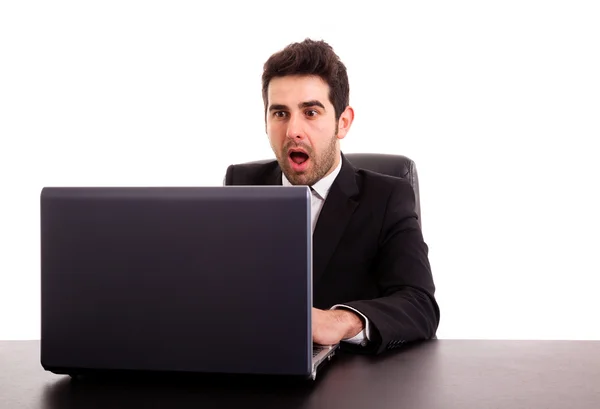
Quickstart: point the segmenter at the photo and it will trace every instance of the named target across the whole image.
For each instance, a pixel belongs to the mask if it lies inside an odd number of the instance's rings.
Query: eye
[[[280,118],[281,119],[286,117],[287,116],[287,112],[283,111],[277,111],[273,114],[276,118]]]
[[[312,110],[308,110],[305,112],[307,116],[312,117],[316,116],[318,115],[318,111],[313,109]]]

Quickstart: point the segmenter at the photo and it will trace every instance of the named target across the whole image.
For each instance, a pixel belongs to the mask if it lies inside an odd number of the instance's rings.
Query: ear
[[[264,128],[265,132],[267,135],[268,137],[268,132],[267,115],[266,108],[265,106],[264,119]]]
[[[341,140],[344,138],[350,129],[351,126],[354,119],[354,112],[352,107],[348,106],[342,113],[338,121],[338,131],[337,138]]]

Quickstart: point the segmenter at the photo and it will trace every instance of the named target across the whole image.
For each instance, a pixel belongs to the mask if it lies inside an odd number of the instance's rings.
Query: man
[[[354,168],[341,153],[340,142],[348,133],[354,118],[354,111],[349,105],[349,85],[345,66],[327,43],[308,39],[300,43],[293,43],[270,57],[265,64],[262,79],[266,132],[277,160],[266,164],[231,165],[226,172],[225,185],[309,185],[312,192],[313,258],[313,341],[327,346],[341,341],[343,347],[366,353],[379,353],[407,342],[432,338],[435,334],[439,321],[439,309],[434,297],[435,290],[427,254],[428,248],[424,242],[415,211],[415,197],[411,185],[404,180]]]

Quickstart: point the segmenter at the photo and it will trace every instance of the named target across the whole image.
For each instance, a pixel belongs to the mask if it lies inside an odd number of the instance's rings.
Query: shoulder
[[[267,184],[272,177],[279,171],[279,166],[276,160],[265,160],[261,161],[251,162],[239,164],[233,164],[228,167],[226,172],[224,184],[227,185],[256,185]]]
[[[387,217],[414,218],[419,218],[419,205],[417,197],[411,183],[406,179],[394,176],[386,175],[363,169],[356,169],[356,178],[360,193],[360,200],[366,208],[372,212],[384,214]]]
[[[365,193],[374,194],[378,196],[399,196],[414,200],[414,191],[409,181],[403,178],[394,176],[386,175],[368,170],[364,169],[356,169],[356,173],[357,181],[360,187]]]

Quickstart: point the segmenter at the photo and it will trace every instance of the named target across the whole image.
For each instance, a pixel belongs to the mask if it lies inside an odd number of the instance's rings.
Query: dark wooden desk
[[[69,377],[55,375],[44,371],[39,362],[39,341],[0,341],[0,409],[73,408],[236,408],[373,408],[448,409],[519,408],[600,409],[600,341],[485,341],[435,340],[376,357],[339,354],[326,371],[322,372],[315,383],[226,377],[196,377],[124,379],[114,380],[102,379],[71,381]]]

